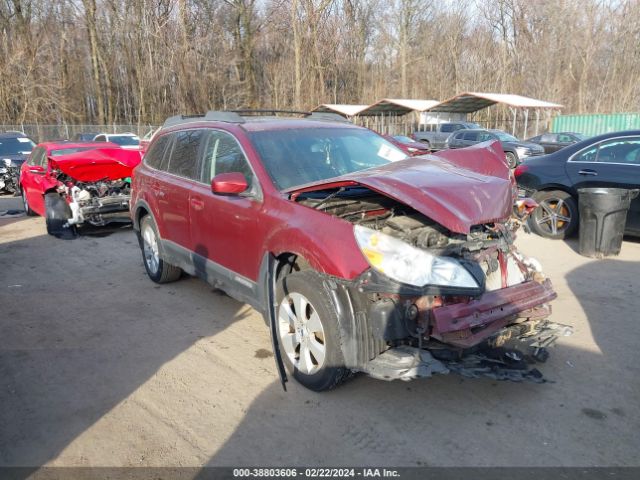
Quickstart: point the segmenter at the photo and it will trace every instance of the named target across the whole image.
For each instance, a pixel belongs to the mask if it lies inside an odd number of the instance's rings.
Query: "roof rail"
[[[178,115],[167,118],[163,125],[163,128],[185,123],[203,121],[219,121],[231,123],[245,123],[241,116],[234,112],[222,111],[209,111],[205,114],[187,115]]]
[[[297,115],[308,116],[310,112],[302,111],[291,110],[275,109],[237,109],[232,111],[243,116],[251,116],[270,115],[275,116],[278,114],[284,114]]]
[[[310,119],[315,120],[319,120],[334,121],[339,122],[352,123],[348,119],[341,115],[337,113],[325,112],[311,112],[308,117]]]
[[[243,116],[252,116],[286,114],[293,115],[299,115],[312,120],[319,120],[351,123],[348,119],[337,113],[323,112],[311,112],[291,110],[269,109],[240,109],[242,110],[220,111],[209,111],[205,114],[191,115],[178,115],[167,118],[162,127],[165,128],[185,123],[203,121],[218,121],[232,123],[245,123]]]

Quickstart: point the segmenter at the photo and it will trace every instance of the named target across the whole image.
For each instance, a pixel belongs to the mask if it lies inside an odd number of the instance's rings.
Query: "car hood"
[[[100,180],[115,180],[132,176],[133,169],[141,162],[141,153],[137,150],[128,150],[120,148],[99,148],[90,150],[48,158],[52,167],[66,174],[76,180],[86,182],[94,182]]]
[[[468,233],[473,225],[505,220],[511,215],[513,203],[513,185],[500,143],[494,140],[463,149],[442,151],[438,153],[411,158],[334,178],[328,181],[318,182],[288,190],[294,200],[300,193],[349,185],[361,185],[405,204],[444,226],[450,230],[459,233]]]

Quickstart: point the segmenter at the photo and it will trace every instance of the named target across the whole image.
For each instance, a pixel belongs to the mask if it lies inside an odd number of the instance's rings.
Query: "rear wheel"
[[[334,388],[350,377],[351,371],[345,367],[341,347],[337,313],[318,273],[308,270],[287,275],[279,284],[276,294],[278,304],[277,313],[277,329],[280,351],[286,367],[303,386],[315,391],[321,391]]]
[[[512,152],[506,152],[506,160],[508,165],[510,169],[512,169],[516,168],[518,161],[516,154]]]
[[[145,269],[150,279],[157,283],[166,283],[178,280],[180,278],[182,271],[179,267],[172,265],[163,260],[160,254],[160,238],[155,223],[150,215],[146,215],[140,222],[140,241]]]
[[[21,188],[21,193],[24,209],[27,216],[37,216],[36,212],[31,209],[28,202],[24,188]]]
[[[534,233],[547,238],[556,239],[563,239],[569,237],[576,229],[578,225],[578,210],[576,201],[569,193],[562,191],[543,191],[538,193],[533,197],[539,204],[530,217],[528,222],[531,229]]]

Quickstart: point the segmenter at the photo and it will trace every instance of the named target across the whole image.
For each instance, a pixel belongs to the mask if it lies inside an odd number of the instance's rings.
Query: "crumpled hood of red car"
[[[115,180],[132,176],[133,169],[141,162],[141,153],[137,150],[130,150],[119,148],[99,148],[61,156],[49,157],[49,161],[52,167],[64,173],[78,181],[87,182],[93,182],[101,180]]]
[[[467,234],[474,225],[505,220],[511,215],[513,203],[513,187],[501,145],[497,141],[459,150],[448,150],[391,163],[378,168],[369,169],[335,178],[330,181],[311,184],[289,191],[297,195],[304,192],[349,185],[361,185],[385,195],[409,206],[452,231]]]

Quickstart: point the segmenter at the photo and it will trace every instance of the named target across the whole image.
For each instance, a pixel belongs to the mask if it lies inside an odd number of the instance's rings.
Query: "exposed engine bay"
[[[363,274],[349,289],[353,297],[360,297],[361,318],[368,318],[359,328],[368,328],[376,346],[374,356],[370,351],[359,357],[360,369],[377,378],[408,380],[437,373],[455,372],[468,377],[486,376],[501,380],[543,382],[543,376],[529,365],[546,361],[549,347],[561,336],[572,334],[571,327],[551,322],[546,318],[551,314],[550,301],[557,297],[537,260],[522,255],[514,245],[515,233],[533,207],[519,205],[508,220],[472,226],[468,234],[452,232],[411,207],[370,189],[357,186],[300,193],[292,200],[350,222],[358,228],[362,227],[399,240],[403,243],[441,259],[452,259],[471,273],[479,285],[476,291],[449,288],[445,285],[420,287],[405,284],[389,278],[389,269],[376,268],[376,263],[370,260],[372,268]]]
[[[129,178],[114,180],[106,179],[94,182],[82,182],[76,181],[67,175],[62,174],[57,177],[60,183],[56,190],[64,199],[68,205],[71,213],[66,226],[78,225],[86,222],[95,226],[102,226],[115,221],[130,221],[128,212],[131,192],[131,184]]]

